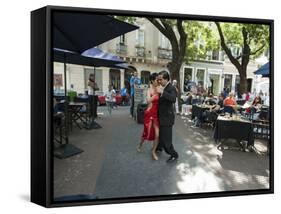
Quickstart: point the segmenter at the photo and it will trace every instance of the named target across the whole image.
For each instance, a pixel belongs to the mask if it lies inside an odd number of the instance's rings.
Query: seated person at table
[[[234,98],[234,94],[232,93],[230,93],[228,97],[224,99],[226,100],[223,101],[224,106],[232,106],[236,105],[236,102]]]
[[[217,103],[215,98],[214,97],[212,93],[210,93],[208,97],[205,98],[204,104],[214,106],[212,105],[216,105],[216,103]]]
[[[182,110],[181,115],[189,115],[191,113],[192,105],[192,92],[188,92],[190,93],[187,93],[187,99],[183,102],[182,106]]]
[[[232,92],[228,94],[230,95],[223,101],[223,105],[225,106],[224,111],[230,113],[231,113],[236,110],[234,108],[237,104],[234,98],[234,94]]]
[[[222,95],[219,95],[218,99],[219,99],[217,104],[215,104],[215,105],[212,109],[212,111],[218,113],[216,114],[220,114],[223,110],[224,105],[223,104],[224,99]]]
[[[196,128],[200,126],[203,122],[207,121],[212,122],[214,123],[220,111],[223,104],[223,97],[221,96],[219,96],[219,103],[217,104],[215,99],[214,98],[212,94],[210,94],[208,98],[205,99],[204,104],[208,105],[209,107],[209,109],[205,110],[202,114],[201,116],[195,118],[193,127],[192,125],[191,127],[194,128]]]
[[[209,109],[211,110],[208,110],[204,112],[203,111],[202,117],[202,119],[203,123],[205,121],[211,122],[213,126],[214,126],[214,125],[219,114],[222,113],[224,107],[223,104],[224,99],[222,95],[219,95],[219,100],[217,104],[213,105],[214,106]]]
[[[262,100],[260,96],[261,95],[257,95],[254,99],[251,106],[247,109],[246,110],[247,113],[250,113],[253,118],[255,118],[259,115],[256,115],[257,112],[259,112],[262,104]]]
[[[256,107],[260,104],[261,105],[262,104],[262,100],[260,95],[257,95],[254,99],[252,103],[252,106]]]
[[[255,112],[259,109],[262,103],[262,99],[261,99],[260,95],[257,95],[254,99],[251,105],[251,106],[248,110],[248,111],[253,110]]]

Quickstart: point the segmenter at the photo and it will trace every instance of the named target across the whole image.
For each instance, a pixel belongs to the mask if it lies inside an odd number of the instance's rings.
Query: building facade
[[[132,69],[116,69],[101,67],[103,68],[96,68],[85,66],[80,66],[67,64],[67,88],[71,89],[83,94],[87,89],[87,81],[90,73],[95,73],[97,83],[101,92],[106,92],[109,85],[113,85],[118,90],[125,86],[132,74],[132,70],[137,70],[143,84],[149,84],[149,73],[158,72],[165,68],[167,64],[172,58],[172,53],[171,46],[168,39],[160,33],[160,31],[156,28],[145,18],[137,18],[136,23],[140,29],[128,33],[98,46],[103,51],[117,55],[128,63]],[[184,84],[187,79],[201,85],[205,88],[211,88],[213,93],[217,96],[225,87],[232,91],[237,91],[240,79],[238,71],[229,61],[222,51],[214,51],[209,52],[206,59],[196,60],[192,61],[188,64],[183,64],[180,71],[180,81],[181,91],[184,91]],[[258,64],[254,62],[249,62],[247,73],[248,83],[248,91],[256,90],[256,86],[259,81],[255,76],[253,72],[257,70]],[[58,78],[63,78],[63,63],[54,62],[54,72]],[[238,54],[239,50],[233,49],[232,52]],[[63,87],[64,80],[60,86]]]

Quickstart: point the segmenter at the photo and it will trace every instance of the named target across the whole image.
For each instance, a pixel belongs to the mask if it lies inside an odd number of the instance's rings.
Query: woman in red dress
[[[157,79],[158,73],[154,73],[150,75],[150,86],[148,90],[147,91],[147,102],[148,106],[144,113],[144,127],[142,135],[140,144],[138,145],[137,149],[140,153],[145,140],[149,141],[153,141],[152,156],[153,160],[158,160],[158,158],[156,154],[156,150],[159,140],[159,128],[158,109],[159,95],[156,91],[157,86],[159,86]]]

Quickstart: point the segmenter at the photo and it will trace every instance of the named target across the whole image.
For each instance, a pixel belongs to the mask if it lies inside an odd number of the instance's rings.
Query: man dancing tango
[[[167,163],[173,162],[177,160],[178,158],[178,154],[175,150],[172,143],[172,131],[175,119],[173,105],[176,101],[176,99],[177,93],[175,88],[170,82],[170,75],[168,71],[164,70],[160,72],[159,71],[158,80],[161,86],[157,87],[157,91],[160,95],[158,111],[159,121],[160,125],[159,134],[159,143],[157,148],[156,151],[161,152],[163,148],[164,149],[166,153],[170,155],[169,160],[168,158]]]

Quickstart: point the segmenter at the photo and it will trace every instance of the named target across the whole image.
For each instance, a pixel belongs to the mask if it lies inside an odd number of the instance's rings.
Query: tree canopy
[[[236,68],[239,73],[240,77],[240,87],[239,92],[243,93],[249,90],[247,86],[247,67],[251,59],[254,59],[261,55],[263,52],[269,48],[269,26],[267,25],[248,24],[232,23],[220,23],[216,22],[216,24],[220,38],[221,44],[222,49],[224,50],[230,61]],[[242,50],[236,55],[231,51],[231,47],[236,47],[235,46],[240,48]]]
[[[269,25],[237,23],[224,23],[201,21],[177,19],[171,19],[146,17],[170,42],[172,49],[172,59],[169,66],[173,79],[179,80],[179,72],[183,63],[189,63],[191,60],[206,59],[208,52],[216,50],[223,50],[228,57],[230,61],[236,68],[240,75],[240,91],[243,92],[247,90],[247,66],[250,61],[258,57],[269,48]],[[121,20],[133,23],[137,20],[135,17],[117,17]],[[233,52],[233,48],[237,48],[239,50],[235,55]]]
[[[201,59],[205,59],[207,55],[208,51],[214,50],[215,49],[219,49],[219,38],[210,27],[210,22],[205,22],[190,20],[182,20],[158,18],[146,18],[166,37],[174,48],[173,52],[179,52],[180,46],[179,48],[181,36],[183,41],[185,39],[186,46],[185,51],[182,50],[184,54],[184,60],[187,64],[191,60]],[[136,17],[119,16],[115,18],[117,18],[120,20],[128,22],[132,24],[136,24]]]
[[[187,33],[188,37],[186,55],[185,61],[188,63],[189,60],[206,59],[208,52],[214,50],[219,50],[220,47],[218,35],[214,31],[212,26],[210,22],[190,21],[185,21],[185,30]]]
[[[269,48],[269,25],[254,24],[230,23],[216,23],[217,26],[219,31],[221,30],[222,36],[224,37],[224,41],[228,48],[233,47],[238,47],[242,49],[248,47],[251,51],[248,53],[250,57],[250,59],[254,59],[260,56],[263,52]],[[241,55],[236,58],[240,59],[242,56],[242,52]]]

